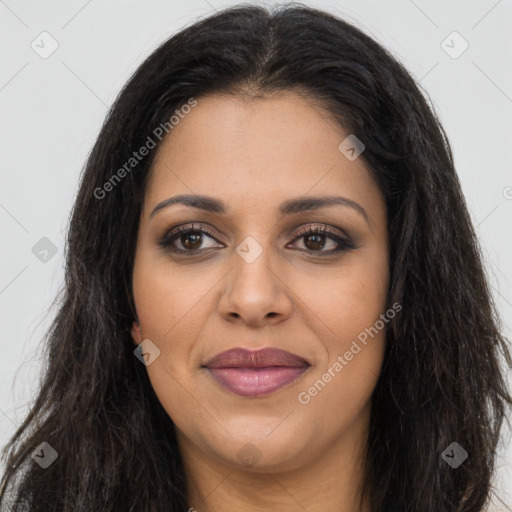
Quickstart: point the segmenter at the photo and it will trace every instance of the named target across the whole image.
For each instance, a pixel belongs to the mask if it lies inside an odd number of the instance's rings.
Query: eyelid
[[[351,242],[351,238],[341,229],[326,223],[309,223],[300,228],[295,234],[295,239],[307,234],[313,230],[320,230],[328,234],[332,235],[336,235],[345,239]]]
[[[304,236],[310,234],[319,234],[324,236],[338,244],[338,248],[329,251],[319,250],[317,251],[300,249],[301,252],[308,252],[312,254],[326,255],[338,253],[347,250],[355,249],[356,247],[351,237],[341,229],[329,224],[316,222],[318,223],[309,223],[304,225],[294,232],[293,236],[292,243]],[[211,248],[193,250],[173,249],[169,248],[177,237],[182,233],[195,232],[204,233],[217,242],[221,244],[216,233],[206,224],[200,223],[186,223],[168,229],[164,233],[157,241],[157,245],[162,248],[179,254],[183,254],[187,253],[191,255],[200,252],[205,252]]]
[[[334,255],[344,251],[357,249],[357,247],[352,238],[346,232],[341,229],[326,223],[312,224],[311,223],[302,227],[296,232],[292,241],[293,242],[300,239],[306,235],[313,234],[319,234],[326,237],[330,240],[335,242],[338,246],[337,248],[329,251],[317,250],[319,251],[309,250],[301,250],[301,252],[305,252],[315,256],[316,254],[325,256]]]
[[[163,248],[167,248],[170,244],[172,239],[178,235],[183,232],[196,231],[205,233],[212,238],[217,242],[222,243],[217,240],[217,235],[213,231],[213,230],[206,225],[202,224],[190,223],[179,225],[166,230],[162,236],[158,238],[157,244]],[[186,251],[189,252],[194,252],[192,251]]]

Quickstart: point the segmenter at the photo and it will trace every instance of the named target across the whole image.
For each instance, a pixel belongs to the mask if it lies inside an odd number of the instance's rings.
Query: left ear
[[[133,339],[134,344],[138,346],[141,342],[141,337],[140,326],[137,321],[133,321],[131,331],[132,341]]]

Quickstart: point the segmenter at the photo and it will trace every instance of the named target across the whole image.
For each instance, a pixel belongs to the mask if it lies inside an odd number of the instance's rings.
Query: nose
[[[290,317],[293,309],[293,304],[291,299],[292,293],[290,289],[279,275],[278,265],[272,264],[270,250],[266,249],[254,260],[245,259],[237,253],[233,253],[233,269],[226,275],[225,287],[219,305],[219,311],[222,317],[231,322],[240,322],[255,327],[263,327],[267,325],[275,325]]]

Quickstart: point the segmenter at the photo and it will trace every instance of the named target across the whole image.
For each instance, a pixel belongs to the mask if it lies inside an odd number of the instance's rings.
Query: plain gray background
[[[51,320],[47,310],[63,281],[63,249],[68,217],[77,188],[79,174],[111,103],[136,67],[159,44],[187,24],[218,9],[238,3],[218,0],[158,1],[30,1],[0,0],[0,42],[1,168],[0,213],[2,244],[0,267],[0,301],[2,345],[0,364],[0,443],[2,447],[24,416],[27,404],[35,394],[41,369],[40,340]],[[512,339],[512,247],[510,227],[512,214],[511,131],[512,97],[512,4],[511,0],[447,1],[406,0],[388,1],[309,0],[306,4],[327,10],[353,23],[391,50],[426,90],[451,142],[460,179],[483,250],[491,284],[502,319],[505,336]],[[508,504],[512,503],[512,452],[508,429],[500,445],[496,486],[500,497]],[[55,245],[56,253],[42,262],[31,249],[45,236]],[[59,46],[50,56],[40,54],[52,49],[52,44]]]

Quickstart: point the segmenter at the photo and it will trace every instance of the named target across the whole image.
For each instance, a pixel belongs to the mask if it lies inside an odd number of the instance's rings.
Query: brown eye
[[[305,236],[305,241],[304,243],[309,249],[314,250],[321,250],[325,244],[325,235],[314,234],[310,234],[310,235]]]
[[[184,247],[191,250],[195,250],[200,248],[202,241],[202,234],[197,231],[191,231],[181,234],[180,241]]]
[[[198,252],[202,249],[209,249],[216,246],[214,244],[203,248],[203,245],[207,239],[217,242],[212,232],[205,228],[200,229],[192,225],[186,225],[171,230],[158,241],[158,245],[163,248],[172,252],[181,253],[191,253]]]
[[[171,252],[185,254],[196,254],[212,248],[225,247],[217,241],[213,232],[204,227],[200,228],[193,225],[185,225],[171,230],[167,233],[157,242],[160,247]],[[327,226],[312,227],[310,226],[301,230],[297,235],[293,242],[303,239],[304,248],[298,249],[302,252],[311,253],[315,255],[330,255],[347,250],[356,248],[350,238],[341,231]],[[217,242],[217,245],[204,246],[208,239]]]
[[[349,237],[344,234],[340,231],[334,229],[328,226],[318,226],[312,227],[308,226],[308,227],[299,231],[295,240],[303,239],[303,243],[306,248],[304,252],[318,253],[320,255],[327,255],[336,253],[350,249],[355,249],[355,246]],[[322,250],[326,247],[326,242],[331,242],[331,250]]]

